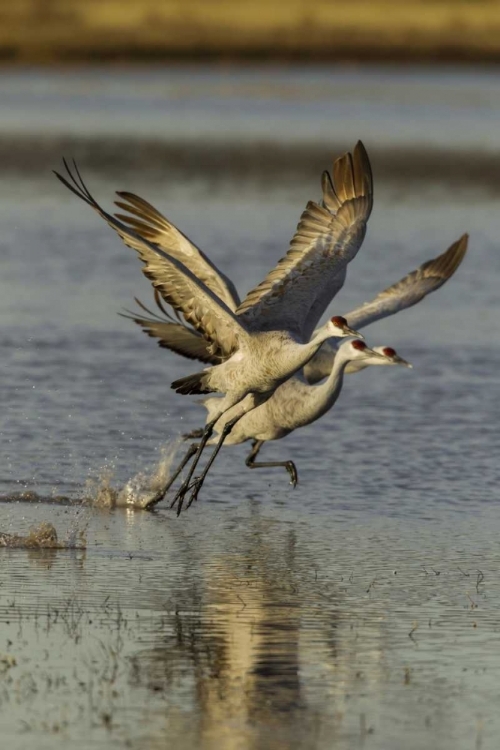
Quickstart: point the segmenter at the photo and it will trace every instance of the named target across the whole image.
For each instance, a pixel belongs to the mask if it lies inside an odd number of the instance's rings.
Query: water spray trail
[[[179,438],[166,442],[160,450],[160,459],[152,470],[139,472],[128,480],[121,489],[116,489],[112,486],[113,470],[108,467],[102,472],[98,480],[92,480],[87,483],[87,491],[89,495],[89,504],[93,507],[109,508],[122,507],[144,509],[155,502],[156,498],[162,493],[169,477],[172,463],[179,447],[183,440]]]

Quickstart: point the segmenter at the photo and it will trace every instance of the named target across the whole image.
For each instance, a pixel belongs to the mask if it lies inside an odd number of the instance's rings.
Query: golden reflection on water
[[[32,732],[47,722],[59,727],[66,716],[68,738],[82,738],[90,720],[95,747],[106,747],[107,735],[130,739],[132,748],[155,750],[169,742],[180,750],[268,750],[296,750],[364,747],[384,750],[411,733],[421,742],[408,747],[418,750],[426,737],[443,739],[438,748],[468,748],[476,735],[481,705],[498,694],[492,662],[497,635],[498,576],[484,565],[486,581],[473,591],[472,565],[480,564],[466,549],[457,557],[450,546],[436,558],[435,528],[418,525],[419,535],[387,520],[344,529],[313,520],[276,518],[256,504],[247,515],[229,519],[209,505],[180,522],[171,515],[94,511],[86,555],[70,550],[31,551],[6,549],[2,550],[0,619],[11,645],[3,650],[17,662],[7,670],[13,685],[23,679],[33,680],[37,695],[30,704]],[[0,702],[0,718],[12,728],[25,720],[27,703],[20,703],[14,712]],[[497,538],[488,540],[481,527],[481,542],[491,561]],[[479,543],[469,520],[459,542]],[[53,511],[60,527],[68,512],[59,508]],[[422,549],[437,565],[422,566]],[[51,681],[55,669],[61,677],[57,685]],[[414,621],[418,624],[412,638],[408,637]],[[11,514],[25,509],[9,506]],[[477,606],[472,610],[467,591]]]
[[[365,690],[376,692],[384,670],[383,648],[380,633],[381,615],[369,604],[368,623],[363,622],[363,666],[358,668],[357,636],[359,625],[342,611],[342,589],[326,590],[313,580],[309,587],[303,583],[303,559],[299,564],[296,555],[296,534],[293,528],[284,532],[272,523],[254,518],[239,552],[220,553],[203,563],[200,570],[202,580],[187,593],[187,600],[173,615],[173,635],[152,648],[139,653],[136,662],[140,680],[156,693],[164,692],[169,701],[180,701],[184,709],[169,711],[168,727],[181,726],[186,745],[211,750],[255,750],[272,741],[272,748],[306,747],[316,735],[333,739],[342,725],[347,694],[365,680]],[[359,737],[371,730],[360,715]]]

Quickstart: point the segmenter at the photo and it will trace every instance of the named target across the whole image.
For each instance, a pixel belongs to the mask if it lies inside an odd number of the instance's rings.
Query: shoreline
[[[272,141],[242,142],[237,144],[211,140],[205,143],[176,138],[161,140],[140,135],[136,137],[105,135],[87,137],[74,134],[57,134],[41,137],[30,133],[18,134],[3,132],[0,136],[0,157],[3,173],[29,176],[61,168],[61,157],[74,158],[88,173],[113,175],[117,180],[136,173],[138,169],[162,178],[167,168],[170,176],[181,174],[196,176],[200,171],[210,175],[212,180],[245,177],[246,181],[283,181],[287,175],[291,179],[315,179],[322,170],[330,167],[333,156],[344,151],[352,145],[349,141],[278,143]],[[494,150],[469,148],[458,149],[422,145],[414,147],[397,146],[390,148],[375,144],[370,144],[370,156],[379,181],[405,186],[409,179],[414,182],[433,182],[447,187],[481,189],[496,195],[499,188],[500,157]]]
[[[266,47],[201,49],[183,49],[169,50],[151,47],[85,47],[70,49],[56,49],[49,52],[37,50],[7,50],[0,45],[0,70],[19,69],[35,66],[51,70],[102,67],[132,67],[194,65],[230,66],[234,67],[252,65],[266,67],[284,65],[313,66],[319,64],[329,64],[349,67],[368,64],[407,67],[445,66],[468,67],[484,67],[500,65],[500,43],[498,48],[491,49],[428,47],[389,46],[385,47],[347,46],[333,50],[320,47],[316,48],[272,50]]]
[[[204,51],[194,54],[192,50],[169,52],[163,50],[119,49],[86,49],[48,56],[35,53],[11,57],[0,54],[0,70],[4,70],[38,66],[50,69],[77,69],[81,67],[143,67],[159,65],[171,66],[184,65],[243,66],[247,65],[278,66],[299,65],[307,67],[322,64],[349,66],[365,65],[414,66],[449,65],[459,67],[488,66],[500,64],[500,50],[446,50],[442,49],[433,51],[405,48],[400,55],[397,49],[369,49],[365,48],[352,48],[332,54],[325,50],[288,50],[279,55],[272,54],[266,50]]]

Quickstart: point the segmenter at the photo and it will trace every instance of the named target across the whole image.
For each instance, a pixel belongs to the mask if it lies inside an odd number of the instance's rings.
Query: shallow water
[[[498,187],[490,176],[459,180],[456,171],[414,183],[415,159],[405,171],[404,149],[447,148],[466,169],[474,152],[493,159],[500,136],[492,124],[500,106],[497,80],[487,72],[417,72],[310,70],[179,71],[56,74],[42,78],[34,72],[1,75],[0,90],[11,98],[0,114],[1,150],[10,144],[9,171],[0,177],[0,320],[1,463],[0,470],[0,532],[21,535],[40,522],[53,523],[61,540],[84,532],[86,550],[0,549],[0,726],[11,747],[148,747],[286,748],[481,748],[497,747],[499,562],[496,458],[500,447],[498,383]],[[195,403],[170,391],[170,380],[197,367],[167,354],[117,313],[137,297],[150,304],[150,288],[135,257],[101,222],[58,184],[49,171],[73,144],[91,190],[109,207],[115,189],[130,189],[151,200],[208,252],[245,293],[283,253],[305,202],[319,194],[319,176],[306,165],[307,148],[314,162],[329,133],[333,143],[352,145],[359,135],[379,153],[380,180],[375,159],[376,202],[367,237],[333,310],[342,314],[444,249],[465,231],[471,234],[469,254],[453,280],[418,306],[366,330],[368,344],[393,344],[415,369],[375,368],[348,379],[336,409],[318,423],[262,450],[265,458],[295,459],[301,483],[292,491],[283,470],[248,471],[242,462],[249,446],[229,448],[221,454],[195,507],[178,519],[162,505],[154,514],[92,507],[102,488],[118,491],[141,472],[151,477],[179,435],[201,425],[203,413]],[[292,171],[263,157],[246,170],[247,159],[285,141],[290,154],[300,146],[301,159]],[[115,152],[113,135],[140,140],[144,164]],[[186,156],[190,139],[207,158],[198,170]],[[225,142],[228,128],[247,157],[239,161]],[[173,143],[182,144],[172,172],[165,156]],[[26,154],[41,152],[39,161],[25,163]],[[298,131],[288,114],[300,110]],[[12,143],[24,157],[16,168]],[[323,166],[337,153],[326,149]],[[391,162],[391,143],[401,149]]]

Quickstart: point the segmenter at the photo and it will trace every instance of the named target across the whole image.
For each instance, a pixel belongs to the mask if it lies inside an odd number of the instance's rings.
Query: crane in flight
[[[171,386],[180,394],[225,393],[223,408],[207,423],[187,476],[176,496],[179,513],[185,496],[192,489],[189,504],[196,498],[205,478],[225,439],[242,416],[266,401],[278,387],[305,364],[329,337],[359,336],[340,316],[333,317],[315,331],[317,323],[330,302],[343,285],[348,264],[356,255],[364,238],[373,203],[373,189],[370,163],[363,145],[358,141],[352,155],[348,152],[334,163],[333,182],[327,172],[323,177],[323,206],[310,200],[303,212],[288,252],[265,278],[234,311],[205,283],[181,261],[145,236],[137,225],[146,219],[156,231],[160,215],[151,207],[127,224],[106,212],[90,194],[75,164],[75,176],[64,161],[69,180],[56,172],[56,176],[64,185],[96,211],[119,235],[126,244],[136,250],[145,265],[144,271],[167,302],[182,310],[183,317],[209,340],[212,352],[222,348],[225,360],[203,371],[175,380]],[[196,466],[217,422],[229,409],[233,409],[231,419],[225,423],[216,446],[201,475],[191,482]]]
[[[309,414],[314,415],[314,410],[320,402],[320,393],[309,396],[310,386],[332,375],[336,361],[338,340],[329,338],[303,369],[303,376],[297,375],[282,385],[266,403],[243,417],[225,442],[231,445],[251,439],[255,441],[245,464],[251,468],[259,466],[284,466],[290,474],[292,484],[296,484],[297,472],[293,461],[255,463],[255,459],[265,441],[282,437],[290,432],[287,413],[295,414],[295,409],[285,408],[283,402],[298,393],[305,404],[315,401],[315,405]],[[346,314],[344,318],[357,328],[363,328],[378,320],[395,314],[414,305],[439,288],[452,276],[460,265],[467,251],[468,235],[464,234],[442,254],[426,262],[378,294],[375,298]],[[214,362],[219,361],[209,351],[207,343],[198,332],[173,319],[162,305],[156,289],[155,298],[160,314],[153,313],[140,302],[135,300],[148,316],[131,313],[124,315],[136,323],[151,337],[158,339],[159,345],[192,359],[199,359],[204,362]],[[353,374],[371,365],[390,364],[405,364],[390,347],[374,347],[373,352],[384,354],[385,358],[368,358],[358,357],[348,361],[343,369],[343,374]],[[151,505],[161,501],[172,484],[196,450],[197,446],[192,444],[162,493],[157,495]],[[204,401],[210,415],[214,410],[217,399],[209,398]],[[261,437],[264,433],[263,422],[274,437]],[[202,433],[196,431],[185,437],[200,437]],[[323,412],[307,420],[308,424],[321,416]],[[296,424],[293,429],[302,425]]]
[[[411,364],[399,356],[393,348],[385,346],[370,348],[361,339],[347,340],[340,344],[330,373],[323,383],[313,386],[309,385],[301,374],[295,374],[278,388],[270,399],[246,414],[240,419],[226,439],[224,445],[237,445],[252,439],[252,448],[245,462],[247,467],[252,469],[276,467],[285,467],[290,477],[290,483],[295,487],[298,481],[298,473],[294,462],[290,460],[258,462],[254,461],[264,443],[285,437],[297,429],[313,423],[333,408],[341,393],[345,371],[349,365],[357,366],[355,372],[371,365],[402,365],[412,368]],[[183,468],[196,448],[194,443],[180,464],[170,478],[164,489],[153,497],[146,507],[151,508],[162,500],[169,488]],[[207,410],[207,421],[220,409],[220,398],[210,397],[202,402]],[[231,409],[215,424],[214,431],[220,433],[226,421],[231,419]],[[186,438],[201,437],[203,429],[185,436]],[[215,443],[218,438],[213,438],[208,443]],[[175,504],[175,498],[170,507]]]

